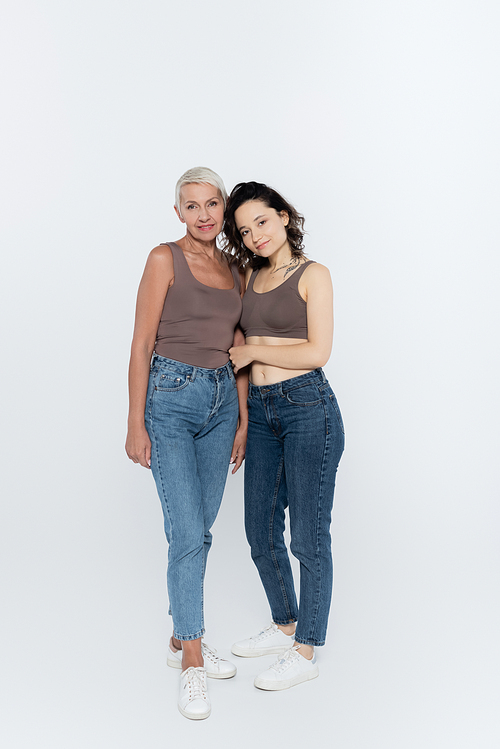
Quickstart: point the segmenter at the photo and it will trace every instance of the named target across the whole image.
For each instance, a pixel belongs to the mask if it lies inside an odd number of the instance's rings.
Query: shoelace
[[[271,668],[278,673],[280,673],[287,669],[294,662],[300,657],[297,652],[299,648],[299,645],[295,645],[284,653],[276,662],[272,664]]]
[[[213,662],[214,664],[221,660],[217,653],[216,649],[212,649],[203,642],[202,643],[202,654],[204,658],[207,658]]]
[[[257,642],[265,638],[271,634],[274,634],[278,629],[277,625],[273,623],[272,622],[269,626],[264,629],[257,635],[251,638],[253,640]]]
[[[189,667],[186,672],[186,685],[189,690],[191,701],[198,698],[206,700],[204,680],[201,673],[204,669]]]

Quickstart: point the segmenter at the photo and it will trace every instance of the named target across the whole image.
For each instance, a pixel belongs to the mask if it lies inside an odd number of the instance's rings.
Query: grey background
[[[246,748],[289,743],[356,749],[499,747],[498,452],[499,14],[497,3],[442,0],[297,2],[143,2],[7,0],[0,32],[4,115],[0,125],[2,156],[2,477],[2,740],[9,747],[157,749],[199,739],[209,748],[232,743]],[[340,466],[334,516],[335,592],[327,646],[319,651],[320,679],[278,695],[254,690],[252,678],[268,661],[238,661],[239,675],[229,683],[211,683],[213,716],[199,725],[182,718],[176,708],[177,674],[166,667],[165,545],[160,508],[150,474],[127,461],[123,448],[126,417],[126,372],[137,286],[149,248],[182,235],[172,207],[175,180],[186,168],[201,164],[216,169],[230,188],[239,180],[258,179],[279,188],[306,216],[308,255],[330,266],[336,291],[335,349],[327,369],[347,423],[347,450]],[[266,624],[269,612],[248,552],[242,525],[242,475],[228,480],[207,578],[207,640],[227,656],[231,642]]]

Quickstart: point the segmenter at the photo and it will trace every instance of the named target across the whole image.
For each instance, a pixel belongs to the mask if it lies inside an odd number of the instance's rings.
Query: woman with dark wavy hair
[[[228,245],[241,267],[246,267],[246,287],[240,324],[246,337],[246,345],[233,346],[229,351],[235,373],[250,364],[249,422],[245,472],[245,530],[271,609],[272,623],[256,635],[233,644],[232,653],[244,657],[279,654],[278,660],[255,679],[255,686],[267,690],[281,690],[319,676],[313,647],[325,644],[333,581],[330,528],[336,470],[344,448],[344,429],[336,398],[321,368],[329,360],[333,334],[333,292],[328,268],[303,256],[303,218],[279,193],[262,183],[239,183],[233,190],[226,205],[224,230]],[[300,562],[300,602],[297,606],[290,561],[283,537],[286,506],[290,514],[291,552]]]

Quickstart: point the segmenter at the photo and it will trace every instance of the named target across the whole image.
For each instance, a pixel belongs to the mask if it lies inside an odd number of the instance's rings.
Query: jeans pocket
[[[186,374],[173,371],[160,370],[156,376],[155,385],[155,390],[161,392],[175,392],[183,389],[190,383],[190,376]]]
[[[319,404],[321,401],[321,397],[318,386],[314,383],[309,382],[295,388],[286,392],[287,401],[292,404],[302,406],[313,406]]]

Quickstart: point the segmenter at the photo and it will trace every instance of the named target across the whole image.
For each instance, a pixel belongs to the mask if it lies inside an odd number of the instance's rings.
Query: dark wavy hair
[[[303,257],[305,253],[303,241],[304,231],[304,217],[274,189],[262,183],[252,181],[237,184],[232,190],[227,202],[224,217],[223,234],[224,232],[223,249],[235,259],[241,270],[248,264],[253,268],[258,268],[268,263],[267,258],[262,258],[252,252],[245,246],[241,235],[237,228],[235,220],[235,211],[244,203],[254,200],[260,201],[270,208],[274,208],[278,214],[284,211],[288,214],[289,222],[285,228],[292,255],[296,257]]]

